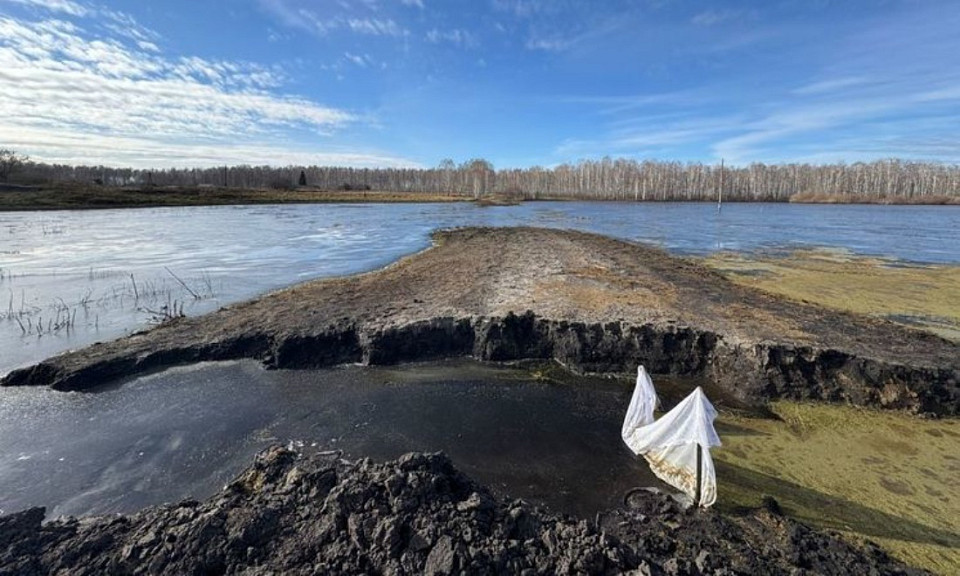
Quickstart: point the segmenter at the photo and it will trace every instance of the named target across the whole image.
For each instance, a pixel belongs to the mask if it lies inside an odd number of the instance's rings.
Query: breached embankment
[[[380,271],[358,276],[310,282],[200,317],[179,319],[143,333],[61,355],[6,375],[0,385],[46,385],[63,390],[78,390],[166,366],[203,361],[254,358],[274,368],[313,368],[345,363],[381,364],[470,355],[480,360],[553,359],[576,371],[626,373],[642,362],[653,372],[705,376],[745,401],[760,402],[775,398],[815,399],[947,415],[960,415],[960,346],[933,335],[873,319],[787,300],[735,284],[706,267],[652,248],[578,232],[523,228],[469,228],[436,233],[434,247]]]
[[[351,362],[379,364],[467,355],[483,360],[554,359],[577,371],[629,373],[640,362],[653,372],[706,376],[743,400],[759,402],[774,398],[808,398],[952,415],[960,413],[958,345],[929,334],[787,300],[735,285],[705,267],[654,249],[583,233],[520,228],[455,230],[437,233],[435,246],[383,270],[359,276],[311,282],[201,317],[180,319],[130,337],[64,354],[5,376],[1,385],[46,385],[62,390],[80,390],[167,366],[203,361],[254,358],[273,368],[311,368]],[[130,516],[44,521],[40,508],[0,518],[0,574],[85,573],[525,573],[615,573],[635,569],[648,574],[913,573],[871,545],[856,547],[780,516],[775,505],[734,519],[711,511],[682,511],[668,497],[640,494],[633,510],[610,513],[593,522],[559,517],[513,502],[500,501],[455,470],[446,457],[415,454],[387,464],[349,463],[274,449],[262,455],[253,467],[210,500],[149,509]]]
[[[390,463],[348,462],[321,455],[303,457],[280,447],[261,452],[254,465],[205,503],[193,501],[147,509],[134,515],[55,520],[43,525],[44,511],[39,508],[0,518],[0,573],[24,576],[59,573],[90,574],[618,574],[638,569],[638,574],[925,574],[896,562],[875,546],[854,547],[833,535],[816,532],[781,515],[775,504],[734,520],[702,509],[684,511],[668,496],[640,492],[631,497],[632,509],[599,516],[596,522],[556,516],[518,501],[500,500],[462,474],[441,454],[410,454]]]

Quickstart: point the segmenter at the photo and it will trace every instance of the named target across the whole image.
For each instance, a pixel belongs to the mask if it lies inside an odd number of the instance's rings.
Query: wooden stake
[[[699,507],[702,499],[702,445],[697,444],[697,460],[696,464],[697,468],[696,475],[696,480],[695,505]]]

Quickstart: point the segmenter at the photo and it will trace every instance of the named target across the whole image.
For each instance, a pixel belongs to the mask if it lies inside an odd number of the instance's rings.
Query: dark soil
[[[960,415],[960,346],[936,336],[879,320],[791,301],[735,284],[704,266],[659,250],[586,233],[526,228],[471,228],[436,233],[434,247],[380,271],[352,277],[310,282],[200,317],[175,320],[146,332],[65,354],[8,374],[0,385],[47,385],[64,390],[83,389],[165,366],[209,360],[252,358],[276,368],[311,368],[343,363],[381,364],[469,355],[481,360],[554,359],[575,371],[627,374],[643,363],[652,372],[709,377],[741,400],[760,403],[773,398],[816,399],[948,415]]]
[[[830,534],[816,532],[779,514],[776,503],[733,520],[708,510],[682,510],[670,496],[639,492],[630,499],[630,508],[599,516],[599,523],[557,516],[520,502],[500,500],[456,470],[444,455],[412,453],[382,465],[364,461],[353,463],[322,455],[306,457],[279,447],[262,452],[253,466],[204,504],[194,501],[148,509],[133,515],[78,519],[62,518],[43,524],[44,510],[39,508],[0,518],[0,576],[136,574],[214,575],[219,574],[616,574],[637,570],[636,574],[924,574],[894,561],[872,544],[859,549]]]

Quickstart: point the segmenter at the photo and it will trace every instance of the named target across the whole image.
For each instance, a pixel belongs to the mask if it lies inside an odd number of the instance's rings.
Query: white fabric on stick
[[[706,508],[716,501],[716,476],[709,448],[722,445],[713,425],[717,412],[699,387],[676,406],[658,420],[654,420],[653,411],[656,401],[655,388],[642,365],[638,370],[637,383],[623,425],[621,433],[623,440],[636,454],[643,455],[659,478],[695,499],[697,491],[697,446],[701,446],[700,471],[700,501],[695,503]]]

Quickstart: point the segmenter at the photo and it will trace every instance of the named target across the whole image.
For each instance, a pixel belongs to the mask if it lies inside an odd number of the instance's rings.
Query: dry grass
[[[573,268],[565,273],[543,278],[536,285],[535,300],[548,303],[584,313],[593,318],[618,318],[642,316],[650,323],[676,319],[677,288],[650,276],[645,277],[640,281],[595,262],[586,266]]]
[[[956,451],[960,438],[960,420],[922,420],[906,415],[845,406],[780,402],[771,405],[780,420],[751,418],[724,414],[717,425],[725,445],[714,452],[718,470],[721,507],[734,510],[740,506],[758,506],[763,495],[773,495],[790,515],[819,527],[838,530],[856,539],[872,539],[904,561],[943,574],[956,574],[960,566],[960,454]]]
[[[789,199],[789,203],[832,204],[873,204],[896,205],[960,205],[960,195],[929,195],[909,197],[901,196],[880,196],[849,194],[836,194],[804,192],[792,195]]]
[[[830,308],[887,319],[906,325],[926,329],[948,339],[960,341],[960,266],[899,266],[881,259],[856,257],[841,253],[822,250],[797,251],[786,257],[752,257],[730,254],[715,255],[705,259],[706,264],[722,272],[735,282],[800,301],[815,303]]]
[[[450,202],[471,200],[461,196],[435,194],[371,191],[333,191],[305,188],[290,190],[260,189],[162,187],[158,188],[122,188],[75,184],[59,184],[53,187],[36,190],[10,191],[0,192],[0,211],[29,210],[80,209],[143,207],[263,204],[401,202]]]

